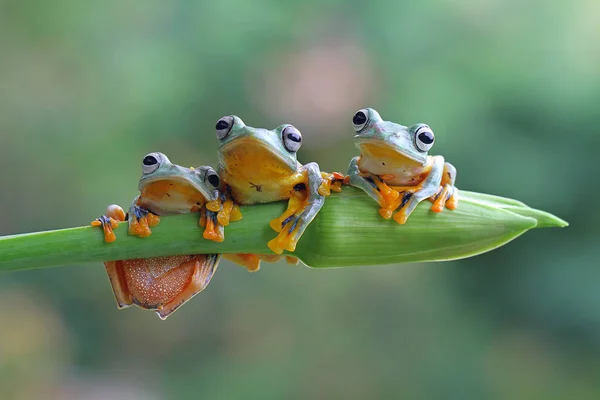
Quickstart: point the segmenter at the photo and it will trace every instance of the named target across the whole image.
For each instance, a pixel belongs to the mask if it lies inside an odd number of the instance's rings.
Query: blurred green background
[[[0,1],[0,235],[84,225],[102,213],[109,202],[127,205],[136,194],[142,155],[159,150],[181,165],[216,164],[214,125],[219,116],[236,113],[249,125],[272,128],[288,121],[305,135],[299,161],[318,161],[324,170],[344,170],[357,151],[352,144],[351,118],[356,109],[372,106],[386,119],[405,124],[427,122],[437,134],[433,154],[442,154],[458,168],[458,187],[515,198],[569,220],[570,228],[536,230],[491,253],[458,262],[322,270],[268,263],[255,275],[224,261],[208,289],[164,322],[139,308],[118,311],[102,264],[27,271],[0,275],[0,399],[138,399],[257,398],[549,399],[600,398],[600,224],[598,166],[600,110],[600,4],[596,0],[508,2],[498,0],[354,1],[125,1]]]

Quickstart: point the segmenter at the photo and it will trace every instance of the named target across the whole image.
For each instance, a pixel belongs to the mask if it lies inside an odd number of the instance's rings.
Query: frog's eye
[[[368,110],[366,109],[361,109],[355,113],[352,120],[354,129],[357,132],[361,131],[366,125],[368,121]]]
[[[215,188],[219,188],[220,184],[220,179],[218,175],[214,170],[211,169],[207,171],[205,178],[205,182]]]
[[[144,174],[148,174],[152,173],[157,170],[163,158],[163,155],[159,153],[150,153],[143,158],[142,165],[142,169]]]
[[[435,139],[433,132],[429,126],[423,125],[416,130],[415,135],[415,140],[416,146],[421,152],[426,152],[433,146]]]
[[[233,116],[227,116],[220,118],[217,122],[215,127],[216,131],[216,135],[219,140],[221,140],[225,138],[229,133],[230,132],[234,122],[234,120]]]
[[[291,152],[297,152],[301,146],[302,136],[298,129],[291,125],[290,125],[283,129],[282,134],[283,143],[286,149]]]

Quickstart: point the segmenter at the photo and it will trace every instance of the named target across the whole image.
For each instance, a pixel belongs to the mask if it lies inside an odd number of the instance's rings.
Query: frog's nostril
[[[156,158],[154,156],[148,155],[143,160],[143,164],[147,166],[149,166],[157,164],[158,162]]]

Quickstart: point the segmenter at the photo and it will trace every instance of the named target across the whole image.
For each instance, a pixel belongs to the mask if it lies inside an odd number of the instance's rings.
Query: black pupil
[[[360,111],[356,113],[353,118],[353,124],[356,125],[360,125],[364,124],[367,120],[367,118],[365,114],[361,111]]]
[[[432,144],[434,140],[434,137],[432,133],[428,131],[424,131],[418,135],[419,140],[423,143],[426,144]]]
[[[214,187],[218,187],[220,185],[220,181],[219,177],[215,174],[213,174],[208,176],[208,180],[210,184]]]
[[[219,120],[216,125],[216,130],[223,130],[228,128],[229,126],[229,124],[224,120]]]
[[[157,164],[157,159],[153,156],[149,156],[151,155],[147,156],[143,159],[143,164],[147,166],[149,166]]]
[[[295,133],[288,133],[287,136],[288,139],[294,142],[299,143],[301,141],[301,137]]]

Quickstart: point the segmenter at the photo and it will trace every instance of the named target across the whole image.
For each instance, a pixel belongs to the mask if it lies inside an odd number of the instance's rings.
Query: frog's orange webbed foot
[[[381,206],[384,208],[388,208],[388,207],[396,202],[400,195],[400,193],[396,190],[387,185],[384,181],[385,177],[373,176],[372,178],[374,184],[378,190],[382,198],[382,202]]]
[[[239,253],[237,254],[223,254],[223,257],[237,264],[245,267],[250,272],[257,272],[260,268],[261,258],[254,254]]]
[[[281,232],[283,228],[290,220],[294,215],[294,214],[307,205],[308,196],[304,188],[304,184],[298,184],[295,188],[291,193],[290,198],[288,201],[288,207],[285,212],[278,217],[270,221],[271,228],[277,232]]]
[[[224,226],[219,222],[217,213],[208,209],[202,208],[201,212],[201,216],[199,221],[199,225],[204,228],[203,237],[208,240],[211,240],[216,242],[220,242],[224,241]]]
[[[150,236],[152,232],[150,227],[155,226],[160,222],[160,217],[146,209],[141,207],[136,204],[137,199],[135,199],[129,210],[128,217],[129,224],[128,233],[133,236],[144,237]]]
[[[448,184],[442,186],[436,195],[431,197],[430,199],[433,203],[431,210],[435,212],[441,212],[445,208],[452,210],[457,207],[458,199],[458,189]]]
[[[104,234],[104,239],[106,243],[110,243],[116,241],[116,236],[113,230],[117,228],[119,224],[118,223],[126,219],[125,213],[121,207],[115,204],[113,204],[108,206],[105,214],[90,223],[93,226],[102,226]]]
[[[224,226],[228,226],[229,222],[234,222],[242,219],[242,214],[239,207],[235,202],[231,194],[231,190],[227,185],[225,193],[221,193],[219,201],[221,202],[222,206],[219,210],[212,210],[214,211],[218,211],[217,217],[220,224]]]
[[[277,254],[281,254],[283,250],[294,251],[301,234],[310,221],[307,221],[305,217],[308,213],[315,215],[322,205],[324,200],[311,203],[305,190],[294,192],[288,202],[288,209],[278,218],[271,221],[270,226],[279,233],[277,237],[268,242],[268,247]]]
[[[342,184],[345,180],[345,176],[338,172],[326,173],[328,172],[321,172],[322,182],[318,190],[319,194],[323,196],[329,196],[332,190],[336,192],[342,192]]]

